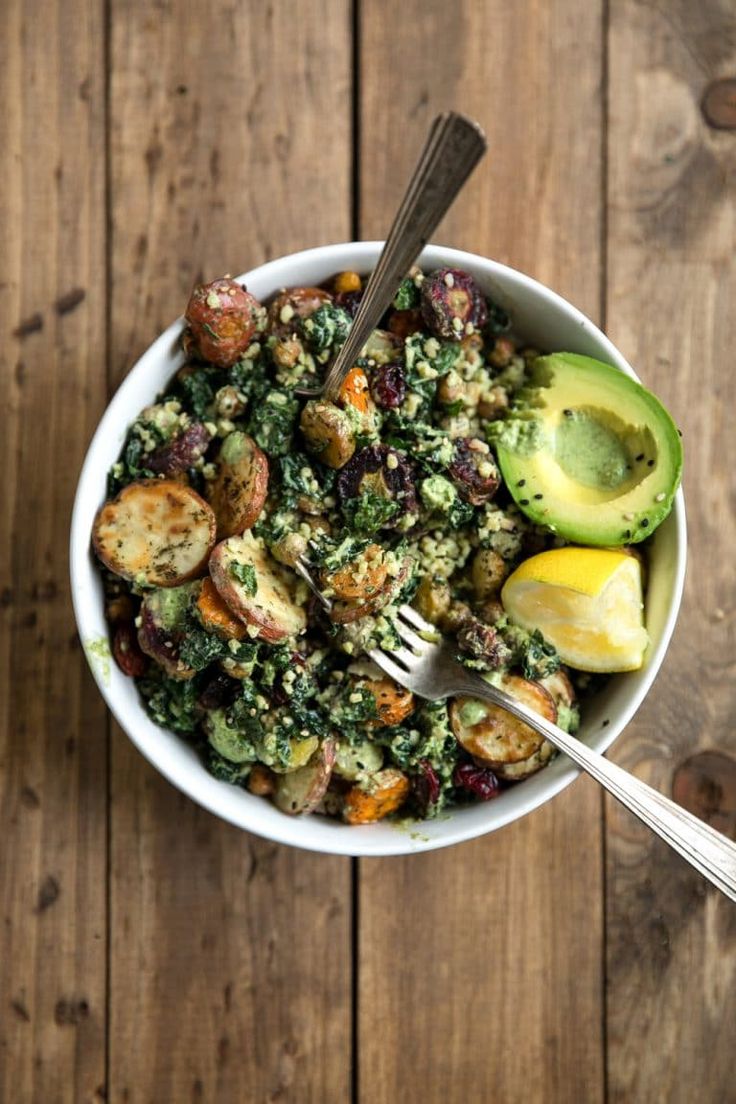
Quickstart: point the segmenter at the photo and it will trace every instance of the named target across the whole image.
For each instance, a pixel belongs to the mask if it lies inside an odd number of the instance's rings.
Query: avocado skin
[[[531,384],[521,392],[507,422],[496,423],[489,435],[496,452],[505,483],[518,507],[531,521],[551,529],[565,539],[581,544],[613,547],[636,543],[648,538],[669,513],[681,479],[683,459],[682,443],[673,419],[657,397],[617,368],[589,357],[571,353],[556,353],[537,358],[533,366]],[[577,483],[561,470],[554,452],[555,431],[562,418],[593,408],[600,414],[604,423],[608,415],[616,426],[626,423],[631,436],[626,443],[631,472],[618,497],[612,489]],[[654,445],[636,453],[629,445],[636,440],[636,428]],[[507,447],[504,437],[510,442],[524,441],[523,448]],[[524,422],[522,434],[514,422]]]

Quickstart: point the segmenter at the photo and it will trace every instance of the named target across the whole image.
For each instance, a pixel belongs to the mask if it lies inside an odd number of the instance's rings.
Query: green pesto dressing
[[[508,451],[520,456],[530,456],[541,449],[546,443],[546,435],[542,425],[537,419],[519,418],[511,418],[494,423],[489,429],[489,439]]]
[[[95,640],[84,642],[84,649],[93,667],[97,672],[105,686],[109,685],[111,668],[111,652],[109,642],[106,637],[101,637]]]
[[[556,460],[566,475],[582,485],[595,488],[616,489],[630,477],[631,463],[626,448],[617,434],[591,413],[584,410],[574,410],[563,414],[556,429],[554,451]]]

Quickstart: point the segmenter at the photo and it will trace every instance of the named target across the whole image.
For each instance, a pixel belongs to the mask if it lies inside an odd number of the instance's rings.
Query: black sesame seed
[[[631,529],[626,529],[623,534],[625,539],[629,539],[631,536]]]
[[[647,518],[643,518],[640,524],[642,528],[647,528],[649,525],[649,521]]]
[[[519,500],[519,505],[520,505],[524,506],[529,505],[530,501],[528,498],[524,498]]]
[[[654,465],[654,461],[653,459],[649,459],[647,462],[647,464],[649,467],[653,467]]]
[[[636,462],[641,462],[644,458],[644,453],[640,453],[635,457]]]
[[[571,409],[567,408],[563,410],[563,415],[566,417],[571,417],[573,416],[573,412]]]
[[[682,437],[683,435],[683,434],[682,430],[678,428],[677,431],[679,436]]]
[[[602,723],[602,727],[605,727],[609,725],[610,724],[610,720],[608,719],[604,719]]]
[[[538,493],[534,494],[534,499],[537,500],[542,500],[543,498],[543,494],[541,493]]]
[[[524,487],[526,483],[526,479],[522,479],[517,482],[517,486],[520,487]]]

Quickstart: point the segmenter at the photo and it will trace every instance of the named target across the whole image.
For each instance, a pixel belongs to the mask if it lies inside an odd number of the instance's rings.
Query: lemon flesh
[[[609,673],[636,670],[642,666],[649,639],[643,623],[643,609],[641,567],[638,558],[624,552],[594,548],[567,547],[541,553],[523,562],[506,581],[501,596],[504,607],[512,621],[528,631],[539,630],[547,641],[555,647],[563,663],[582,671]]]

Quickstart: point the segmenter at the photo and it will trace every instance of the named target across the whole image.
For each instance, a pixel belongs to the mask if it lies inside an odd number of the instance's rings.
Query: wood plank
[[[552,804],[494,836],[425,856],[360,864],[359,1072],[361,1100],[446,1102],[471,1100],[596,1102],[603,1099],[601,799],[593,783],[583,779]],[[451,106],[478,118],[489,135],[489,155],[437,234],[436,240],[496,257],[541,278],[596,318],[600,302],[602,5],[576,0],[528,0],[512,5],[493,2],[446,5],[403,4],[399,21],[388,3],[363,5],[361,51],[361,234],[381,237],[434,113]]]
[[[346,1101],[350,1091],[350,860],[316,856],[272,845],[226,826],[177,793],[117,733],[113,742],[111,1099],[131,1101]],[[350,236],[350,159],[349,4],[315,0],[300,5],[298,20],[290,4],[220,4],[215,11],[193,1],[177,6],[136,1],[112,4],[112,55],[113,374],[116,381],[159,330],[183,309],[195,279],[242,271],[280,253]]]
[[[734,615],[736,524],[732,507],[736,451],[729,414],[736,401],[736,383],[729,367],[736,338],[736,198],[736,133],[708,127],[698,107],[711,82],[733,75],[736,64],[736,9],[716,0],[696,5],[680,0],[659,7],[617,0],[611,6],[610,69],[610,192],[608,322],[610,334],[647,382],[669,404],[685,434],[690,570],[679,628],[664,668],[645,708],[617,747],[616,758],[664,792],[685,795],[694,809],[736,837],[736,736],[733,729]],[[733,908],[671,852],[612,803],[608,811],[608,1034],[611,1101],[650,1100],[720,1102],[734,1099],[733,1063],[726,1040],[736,1021],[736,931]]]
[[[25,1104],[32,1101],[90,1101],[103,1098],[105,1077],[106,815],[106,727],[104,707],[89,674],[74,629],[68,589],[67,537],[73,493],[84,450],[105,399],[105,339],[104,96],[101,5],[85,0],[71,0],[63,6],[9,0],[0,13],[0,147],[3,151],[0,196],[0,359],[4,403],[0,447],[4,486],[0,502],[0,807],[2,811],[2,858],[0,862],[0,1099]]]

